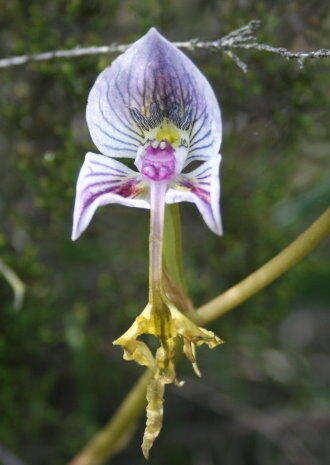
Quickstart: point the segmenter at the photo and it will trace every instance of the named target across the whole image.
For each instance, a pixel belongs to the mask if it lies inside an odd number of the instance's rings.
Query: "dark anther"
[[[163,111],[158,102],[151,102],[149,109],[149,117],[143,115],[138,109],[133,107],[129,108],[130,113],[135,123],[143,130],[148,131],[158,126],[166,116],[176,127],[183,130],[187,130],[190,128],[192,121],[192,110],[190,109],[183,113],[180,106],[177,102],[171,102]]]

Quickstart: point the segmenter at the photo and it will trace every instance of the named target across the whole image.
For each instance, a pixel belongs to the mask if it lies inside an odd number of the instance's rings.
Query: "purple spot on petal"
[[[133,198],[140,194],[142,190],[142,188],[138,186],[139,181],[135,179],[132,179],[124,183],[116,186],[110,186],[103,190],[93,194],[87,197],[84,203],[84,208],[88,207],[99,197],[105,194],[114,193],[123,197],[128,198]]]
[[[114,189],[114,192],[117,194],[127,198],[129,197],[132,198],[139,194],[141,190],[142,189],[137,188],[137,184],[140,182],[135,179],[132,179]]]
[[[209,204],[211,203],[210,192],[207,191],[207,190],[200,188],[196,186],[190,182],[184,182],[183,185],[189,189],[190,189],[190,191],[196,195],[203,201]]]

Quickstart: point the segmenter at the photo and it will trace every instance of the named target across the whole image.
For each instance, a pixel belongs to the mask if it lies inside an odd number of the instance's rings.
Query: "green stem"
[[[183,257],[182,248],[182,244],[181,225],[179,205],[176,204],[166,205],[165,217],[164,234],[163,253],[164,267],[176,286],[180,288],[184,292],[186,292],[186,285],[184,277]]]
[[[14,296],[13,308],[16,310],[20,310],[22,306],[26,287],[25,285],[13,270],[0,258],[0,272],[4,277],[13,290]]]
[[[146,393],[147,387],[152,376],[152,372],[148,370],[141,377],[127,396],[113,417],[100,432],[96,434],[81,452],[67,465],[97,465],[102,463],[124,448],[126,444],[129,440],[135,429],[136,422],[144,410],[146,405]],[[163,259],[166,272],[171,281],[175,285],[176,289],[180,289],[182,294],[185,295],[185,291],[183,275],[182,245],[181,236],[180,213],[178,205],[166,205],[163,242]],[[151,245],[150,255],[156,255],[157,251],[154,251]]]
[[[110,420],[92,439],[85,447],[68,465],[97,465],[102,463],[124,448],[134,432],[137,421],[145,409],[146,403],[146,390],[152,376],[152,372],[148,369],[140,378],[133,388],[126,397],[114,415]]]
[[[207,323],[215,319],[234,308],[243,302],[273,281],[303,258],[309,253],[325,238],[329,235],[330,229],[330,207],[306,230],[300,236],[273,258],[239,283],[204,305],[198,309],[198,319],[203,324]]]
[[[262,288],[274,280],[309,253],[330,233],[330,209],[328,208],[308,229],[280,253],[254,273],[215,299],[201,307],[197,312],[197,318],[205,322],[209,322],[240,304]],[[146,372],[134,386],[113,417],[107,424],[68,465],[99,465],[103,463],[116,453],[123,449],[137,420],[144,410],[145,406],[146,389],[150,378],[150,371]],[[173,256],[166,265],[171,267],[167,270],[178,274],[180,266],[174,266]],[[170,239],[174,236],[169,227],[167,233]],[[177,228],[176,233],[180,238],[180,233]],[[179,253],[178,258],[183,256]]]
[[[187,293],[186,283],[184,277],[184,272],[182,246],[181,226],[179,205],[175,204],[166,206],[164,232],[163,257],[163,281],[167,294],[171,301],[183,313],[188,313],[193,311],[193,305],[188,296]]]

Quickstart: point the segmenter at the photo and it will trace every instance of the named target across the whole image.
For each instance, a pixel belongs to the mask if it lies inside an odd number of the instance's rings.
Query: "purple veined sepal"
[[[115,203],[149,209],[149,181],[168,181],[167,202],[190,201],[195,202],[206,222],[214,232],[221,234],[221,223],[218,204],[219,200],[219,189],[218,170],[222,128],[220,110],[212,88],[205,77],[188,57],[158,33],[156,29],[151,28],[147,34],[133,44],[99,75],[89,94],[86,115],[91,136],[102,155],[88,153],[78,178],[72,238],[77,239],[88,225],[97,207],[110,203]],[[206,168],[211,167],[212,176],[207,181],[199,178],[199,168],[189,175],[180,173],[193,161],[207,162]],[[139,173],[133,171],[113,158],[133,158]]]
[[[219,203],[220,191],[219,172],[219,168],[221,160],[221,156],[219,153],[218,156],[203,163],[196,169],[188,173],[183,173],[177,177],[176,181],[168,190],[166,196],[166,203],[175,203],[187,201],[195,203],[205,222],[212,231],[219,235],[223,234]]]
[[[100,153],[118,158],[126,157],[135,158],[137,151],[147,139],[157,137],[157,133],[164,122],[172,124],[179,132],[178,144],[185,143],[188,149],[187,162],[196,161],[204,161],[217,156],[220,149],[222,129],[220,109],[213,91],[206,78],[188,57],[160,34],[152,27],[149,32],[129,47],[127,51],[115,59],[99,76],[89,94],[86,115],[91,136]]]
[[[132,170],[122,163],[116,160],[106,156],[89,152],[87,153],[79,174],[76,187],[76,194],[73,218],[72,240],[77,240],[89,224],[97,208],[107,204],[120,204],[133,207],[149,209],[149,187],[142,179],[141,174]]]

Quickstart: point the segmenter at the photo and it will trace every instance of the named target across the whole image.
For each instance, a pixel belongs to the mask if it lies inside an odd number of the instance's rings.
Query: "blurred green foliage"
[[[27,284],[27,293],[22,310],[14,312],[11,289],[0,276],[1,311],[0,316],[0,443],[31,465],[59,465],[71,458],[110,417],[141,370],[122,360],[120,350],[112,348],[112,341],[127,328],[146,300],[148,215],[143,211],[114,206],[99,211],[87,233],[76,243],[70,243],[71,215],[76,176],[85,153],[93,148],[84,119],[87,94],[98,73],[111,62],[112,56],[95,56],[58,60],[1,70],[0,115],[1,180],[0,185],[0,256]],[[329,344],[325,334],[329,327],[329,264],[324,244],[280,279],[212,326],[228,343],[213,352],[199,351],[204,374],[201,383],[190,380],[183,389],[169,389],[164,429],[150,460],[152,464],[169,465],[329,464],[330,452],[325,436],[330,417],[314,425],[307,412],[329,411]],[[299,65],[265,53],[247,52],[240,54],[250,68],[246,75],[226,56],[199,51],[190,56],[212,82],[222,107],[224,126],[222,181],[222,205],[225,233],[222,239],[212,235],[192,206],[182,205],[184,250],[189,292],[196,305],[203,303],[256,269],[284,247],[329,204],[329,113],[329,62],[314,61],[300,70]],[[216,38],[254,19],[261,19],[260,41],[293,49],[325,48],[330,22],[329,8],[325,1],[175,0],[91,0],[0,0],[0,50],[3,57],[70,47],[132,42],[154,25],[171,40]],[[253,426],[252,414],[250,427],[240,425],[240,416],[251,409],[271,418],[281,411],[306,412],[306,421],[291,425],[274,436]],[[113,464],[144,464],[138,445],[141,430],[130,445]],[[182,363],[182,373],[190,378],[189,367]]]

